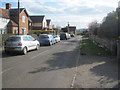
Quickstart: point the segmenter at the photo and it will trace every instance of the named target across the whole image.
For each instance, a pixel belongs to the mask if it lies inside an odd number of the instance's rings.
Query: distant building
[[[76,34],[76,26],[69,26],[69,29],[70,33]]]
[[[7,34],[7,25],[10,20],[9,14],[8,10],[1,8],[0,9],[0,34]]]
[[[64,32],[76,34],[76,26],[71,26],[69,25],[61,29],[63,33]]]
[[[30,18],[32,21],[32,30],[47,30],[47,24],[46,17],[44,15],[40,16],[42,15],[38,16],[30,16]]]
[[[47,20],[47,30],[52,30],[52,24],[51,19],[47,19],[46,22]]]

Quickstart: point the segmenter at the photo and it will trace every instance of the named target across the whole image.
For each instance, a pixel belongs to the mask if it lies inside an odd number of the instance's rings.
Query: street
[[[63,40],[60,42],[52,46],[41,46],[38,51],[31,51],[29,52],[25,55],[7,55],[3,54],[2,61],[2,68],[3,68],[2,72],[3,84],[2,82],[3,88],[69,88],[74,84],[74,80],[76,69],[76,65],[79,59],[79,52],[80,46],[79,48],[81,36],[77,36],[73,38],[72,38],[69,40]]]

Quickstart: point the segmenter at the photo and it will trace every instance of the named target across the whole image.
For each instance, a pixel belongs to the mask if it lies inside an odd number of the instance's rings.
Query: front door
[[[26,35],[26,28],[22,28],[22,35]]]

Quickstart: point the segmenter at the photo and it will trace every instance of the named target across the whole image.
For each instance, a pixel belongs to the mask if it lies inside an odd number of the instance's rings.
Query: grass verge
[[[111,56],[112,54],[109,50],[98,46],[98,45],[94,43],[88,38],[83,38],[83,39],[81,43],[81,55],[93,55],[106,56]]]

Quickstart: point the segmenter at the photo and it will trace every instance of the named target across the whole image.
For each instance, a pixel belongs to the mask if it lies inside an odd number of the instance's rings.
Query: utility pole
[[[19,0],[18,1],[18,36],[19,34],[19,18],[20,8],[20,4]]]
[[[68,28],[68,33],[70,33],[69,26],[69,21],[68,23],[68,27],[67,30]]]

